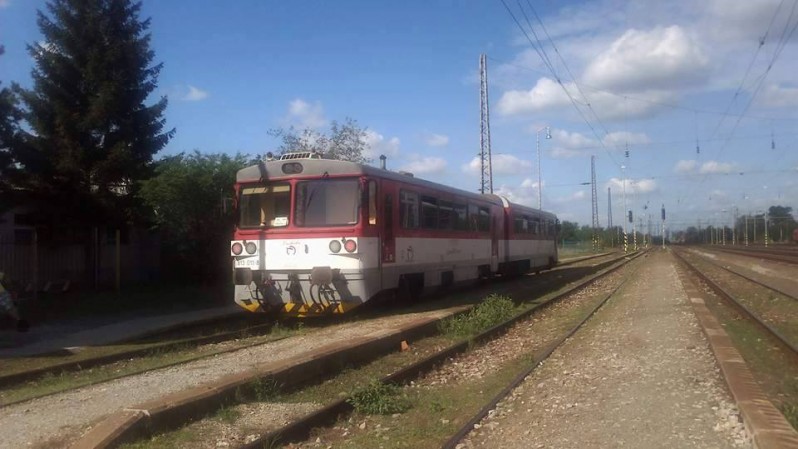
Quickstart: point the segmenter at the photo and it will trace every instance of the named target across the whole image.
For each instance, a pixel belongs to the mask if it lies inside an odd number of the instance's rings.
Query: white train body
[[[552,267],[557,261],[555,215],[512,203],[498,196],[474,194],[379,168],[342,161],[307,158],[269,161],[238,171],[236,185],[239,220],[231,243],[236,303],[253,312],[271,312],[299,316],[346,312],[380,295],[397,293],[409,299],[434,291],[497,274],[513,274]]]

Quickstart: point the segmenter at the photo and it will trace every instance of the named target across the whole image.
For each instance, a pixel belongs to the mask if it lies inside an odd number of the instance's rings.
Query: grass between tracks
[[[792,355],[785,353],[783,349],[774,345],[756,324],[739,316],[737,312],[731,309],[726,304],[720,304],[718,298],[714,297],[706,302],[712,311],[719,320],[748,365],[759,385],[765,393],[781,411],[794,428],[798,431],[798,366],[785,362],[792,359]]]
[[[459,341],[471,338],[478,332],[512,316],[502,306],[517,313],[534,305],[528,304],[516,306],[506,297],[494,297],[482,302],[481,308],[441,325],[442,334],[411,343],[410,350],[390,354],[363,366],[347,368],[334,377],[295,392],[284,392],[278,385],[266,385],[252,389],[257,393],[238,398],[239,404],[232,404],[207,418],[174,431],[157,435],[148,440],[126,445],[123,449],[174,448],[194,448],[237,447],[260,434],[275,430],[291,420],[339,399],[348,397],[357,410],[330,427],[315,430],[308,441],[286,447],[400,448],[438,447],[511,380],[524,367],[532,363],[532,356],[580,321],[602,295],[601,289],[589,288],[576,295],[580,299],[574,306],[549,308],[551,316],[537,321],[537,338],[521,338],[530,345],[520,352],[518,343],[503,346],[515,354],[493,369],[476,378],[442,383],[417,382],[405,387],[380,387],[374,381]],[[240,410],[240,419],[235,425],[224,422],[230,409]]]

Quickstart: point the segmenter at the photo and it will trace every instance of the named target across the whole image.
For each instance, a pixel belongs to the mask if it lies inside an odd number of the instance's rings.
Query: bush
[[[467,313],[456,316],[443,320],[440,325],[441,332],[445,335],[453,337],[471,336],[511,318],[516,312],[516,308],[511,298],[504,296],[492,294],[485,299]]]
[[[388,415],[396,413],[402,413],[410,408],[410,404],[406,397],[400,396],[401,388],[395,385],[389,384],[384,384],[378,380],[374,380],[365,387],[355,392],[347,401],[351,405],[360,413],[372,415],[378,414],[383,415]]]

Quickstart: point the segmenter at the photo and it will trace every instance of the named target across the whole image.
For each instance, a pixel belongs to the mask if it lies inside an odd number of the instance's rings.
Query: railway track
[[[798,297],[793,292],[789,292],[783,288],[750,276],[739,271],[715,262],[707,258],[703,258],[704,262],[724,271],[746,280],[750,282],[761,286],[778,293],[793,300],[798,301]]]
[[[692,274],[698,278],[726,303],[731,306],[747,319],[754,323],[771,339],[784,349],[792,356],[794,361],[798,363],[798,346],[770,323],[764,320],[759,313],[736,298],[733,294],[713,280],[703,271],[690,261],[679,251],[674,251],[674,254],[677,258]],[[793,295],[786,295],[791,298],[796,299]]]
[[[502,337],[512,327],[529,319],[532,315],[542,311],[575,293],[582,290],[616,272],[643,253],[617,258],[609,268],[558,293],[544,302],[534,305],[523,312],[472,337],[443,348],[416,362],[381,378],[380,383],[388,385],[407,385],[437,367],[448,362],[459,354]],[[249,449],[268,447],[306,440],[311,430],[327,426],[353,411],[350,397],[342,397],[337,400],[300,417],[255,439],[251,439],[238,447]],[[456,447],[457,441],[480,419],[509,391],[571,335],[576,332],[623,284],[624,280],[620,285],[615,286],[609,294],[603,296],[580,322],[547,346],[542,356],[538,357],[531,365],[525,366],[521,373],[514,376],[513,382],[494,397],[458,431],[454,433],[446,447]]]
[[[112,352],[88,357],[79,354],[68,361],[51,361],[53,357],[46,357],[47,364],[30,369],[19,370],[0,375],[0,401],[0,406],[8,406],[36,398],[40,398],[69,390],[142,374],[152,370],[166,368],[210,357],[216,357],[247,348],[275,342],[302,333],[314,332],[330,325],[353,321],[364,321],[389,315],[398,311],[395,307],[387,310],[376,310],[354,315],[350,317],[333,319],[317,318],[307,324],[294,321],[290,324],[275,327],[273,322],[246,327],[229,331],[215,332],[211,335],[206,335],[211,327],[223,327],[225,323],[219,322],[183,329],[171,330],[163,335],[150,335],[146,341],[155,343],[143,345],[124,345],[113,348]],[[613,252],[572,259],[554,269],[528,279],[544,291],[555,288],[564,282],[583,276],[590,271],[613,263],[623,257]],[[131,360],[142,362],[143,368],[117,369],[118,363],[130,365]],[[195,354],[169,361],[172,353],[194,352]],[[501,293],[511,288],[505,283],[499,282],[494,284]],[[575,273],[561,280],[565,266]],[[63,388],[48,383],[62,381],[67,375]],[[432,308],[442,301],[438,300],[428,303]],[[160,358],[168,361],[161,363],[151,361]],[[104,369],[108,371],[108,375],[96,374]],[[211,345],[214,349],[202,350]],[[44,388],[39,387],[44,382]]]
[[[714,246],[710,248],[716,251],[739,255],[743,255],[749,257],[767,260],[785,263],[794,265],[798,263],[798,252],[790,250],[757,249],[743,249],[731,248],[728,246]]]

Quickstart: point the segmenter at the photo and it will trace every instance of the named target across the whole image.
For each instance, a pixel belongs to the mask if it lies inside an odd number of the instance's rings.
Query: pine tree
[[[44,43],[28,45],[28,51],[36,63],[32,73],[34,84],[32,91],[18,90],[25,110],[24,117],[31,131],[10,151],[21,170],[11,181],[59,223],[82,224],[117,224],[130,220],[135,204],[137,181],[148,177],[153,156],[167,144],[175,130],[164,131],[167,100],[164,96],[152,105],[146,105],[147,97],[157,88],[157,77],[162,67],[161,63],[153,64],[154,54],[150,47],[149,19],[139,20],[141,3],[128,0],[49,0],[46,13],[38,11],[37,23],[44,37]]]

